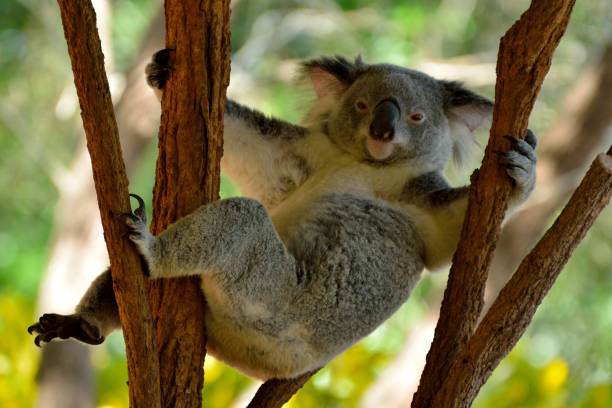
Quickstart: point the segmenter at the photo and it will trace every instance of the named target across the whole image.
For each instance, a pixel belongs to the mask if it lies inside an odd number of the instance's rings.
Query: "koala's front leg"
[[[512,210],[525,201],[535,186],[536,176],[535,170],[537,159],[535,152],[537,144],[537,139],[533,132],[528,129],[524,140],[507,136],[504,137],[511,142],[511,148],[508,152],[493,151],[500,156],[502,164],[505,165],[507,174],[514,180],[514,187],[510,197],[509,210]]]
[[[418,210],[407,210],[414,213],[412,216],[425,243],[426,248],[424,258],[426,267],[430,270],[436,270],[448,264],[456,248],[460,235],[467,206],[469,187],[451,188],[441,174],[435,172],[425,174],[410,182],[406,187],[403,194],[402,201],[406,203],[415,205]],[[537,144],[537,140],[534,134],[528,129],[525,140],[507,137],[512,143],[511,149],[506,152],[495,151],[502,157],[502,163],[505,167],[508,174],[514,181],[514,186],[510,198],[508,214],[525,200],[533,189],[535,182],[535,167],[537,160],[534,150]]]
[[[221,165],[223,171],[240,189],[244,195],[255,198],[270,208],[277,204],[307,178],[311,169],[305,157],[297,151],[295,143],[308,137],[309,133],[306,128],[272,117],[238,103],[228,98],[225,105],[224,118],[224,150]],[[173,49],[162,49],[154,54],[145,69],[147,82],[160,100],[168,78],[173,68],[171,63]]]

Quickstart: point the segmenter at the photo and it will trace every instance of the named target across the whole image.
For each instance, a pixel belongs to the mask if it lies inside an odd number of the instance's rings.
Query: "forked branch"
[[[552,55],[567,26],[575,0],[533,0],[530,7],[502,38],[499,50],[497,68],[496,99],[490,137],[481,168],[472,177],[469,200],[460,241],[454,257],[435,335],[421,379],[420,385],[412,403],[413,408],[430,407],[434,397],[449,374],[450,369],[461,350],[473,333],[484,303],[484,290],[490,264],[506,209],[510,190],[510,180],[503,171],[493,150],[507,150],[503,136],[524,137],[529,115],[544,78],[550,66]]]
[[[500,361],[516,344],[530,323],[538,307],[574,251],[601,212],[608,204],[612,195],[612,146],[607,154],[600,154],[595,160],[579,186],[552,226],[524,259],[510,281],[506,284],[471,338],[454,363],[443,385],[437,394],[431,407],[468,407]]]

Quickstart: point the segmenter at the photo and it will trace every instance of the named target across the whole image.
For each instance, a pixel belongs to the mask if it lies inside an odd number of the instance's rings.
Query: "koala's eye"
[[[365,100],[361,98],[360,98],[356,100],[355,105],[355,109],[360,113],[365,113],[368,111],[369,107]]]
[[[424,112],[422,112],[422,111],[418,109],[408,114],[408,119],[411,123],[418,124],[422,123],[425,119],[426,118]]]

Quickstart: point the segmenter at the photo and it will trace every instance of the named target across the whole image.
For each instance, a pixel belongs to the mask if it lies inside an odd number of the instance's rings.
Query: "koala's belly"
[[[395,206],[364,194],[338,193],[329,194],[316,188],[301,190],[269,213],[280,237],[301,268],[298,289],[289,296],[269,288],[264,298],[274,300],[267,306],[255,297],[238,296],[242,289],[233,286],[226,290],[214,280],[214,273],[204,276],[202,284],[207,301],[207,327],[209,335],[209,351],[212,355],[249,375],[264,379],[271,378],[290,378],[321,367],[336,355],[369,333],[392,314],[407,298],[420,276],[423,267],[421,259],[422,245],[412,221]]]
[[[269,308],[261,304],[248,304],[224,290],[213,277],[203,276],[202,289],[207,300],[205,313],[207,332],[207,350],[214,357],[250,376],[265,380],[271,378],[291,378],[323,366],[332,356],[312,349],[311,345],[304,341],[306,337],[302,325],[298,322],[287,323],[287,315],[271,315]]]
[[[331,357],[314,351],[301,337],[297,325],[273,336],[252,328],[248,321],[235,321],[236,316],[228,315],[221,316],[207,309],[206,317],[207,337],[207,350],[210,355],[250,376],[264,380],[272,378],[292,378],[304,373],[321,367],[326,364]]]
[[[316,349],[332,350],[336,353],[345,349],[370,333],[404,303],[420,278],[423,268],[422,254],[423,246],[412,220],[396,207],[384,201],[347,194],[333,194],[322,197],[298,226],[287,243],[298,264],[303,266],[308,288],[293,301],[291,310],[297,316],[296,320],[308,322],[308,331],[312,333],[310,341]]]

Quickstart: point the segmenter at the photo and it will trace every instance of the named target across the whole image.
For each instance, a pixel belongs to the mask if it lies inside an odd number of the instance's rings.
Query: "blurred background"
[[[89,347],[73,342],[54,342],[39,350],[25,330],[42,311],[70,313],[92,279],[106,267],[107,261],[76,95],[57,4],[35,0],[1,0],[0,11],[0,407],[128,407],[127,373],[122,335],[115,332],[102,346]],[[419,69],[439,78],[464,81],[469,87],[493,99],[498,40],[530,3],[525,0],[334,0],[235,0],[232,4],[232,67],[229,97],[290,121],[299,121],[313,95],[292,84],[298,60],[323,54],[362,55],[367,62],[388,62]],[[612,212],[608,207],[582,243],[516,348],[501,364],[476,400],[475,407],[612,407]],[[598,151],[606,151],[612,141],[612,3],[608,0],[577,1],[568,31],[562,40],[531,117],[530,127],[539,137],[538,185],[531,199],[507,226],[498,247],[487,298],[493,298],[520,260],[557,213]],[[443,272],[426,276],[407,303],[383,326],[321,370],[288,405],[294,407],[408,407],[430,343],[447,274]],[[151,201],[160,109],[142,74],[148,57],[165,43],[160,0],[94,0],[132,191]],[[208,357],[205,369],[204,405],[210,407],[244,407],[258,384]],[[455,185],[465,184],[482,157],[482,148],[465,168],[449,167],[448,175]],[[222,197],[240,194],[227,180],[222,180]],[[487,137],[486,129],[479,136],[483,147]]]

